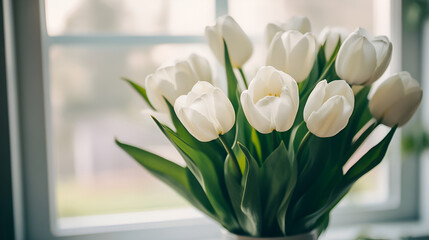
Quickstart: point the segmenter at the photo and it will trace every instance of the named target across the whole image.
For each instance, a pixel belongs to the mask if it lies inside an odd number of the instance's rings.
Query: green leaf
[[[299,125],[295,126],[292,131],[290,137],[289,145],[289,149],[293,149],[295,151],[293,152],[297,152],[299,146],[305,136],[308,132],[308,128],[306,127],[306,123],[302,121]]]
[[[238,146],[238,142],[244,145],[249,149],[251,154],[259,156],[261,150],[259,142],[259,139],[252,138],[252,134],[256,134],[256,132],[253,128],[248,122],[243,111],[241,103],[237,112],[235,128],[235,134],[234,141],[232,147],[233,150],[236,155],[238,161],[242,170],[244,170],[245,166],[245,158],[244,154],[240,150]]]
[[[229,230],[234,231],[238,228],[238,224],[232,213],[232,208],[229,201],[225,184],[223,166],[220,171],[217,169],[213,161],[206,155],[198,149],[195,149],[184,141],[174,132],[166,126],[162,124],[154,118],[153,119],[164,134],[176,148],[182,156],[187,164],[193,167],[191,169],[205,191],[206,195],[216,212],[220,223]]]
[[[146,91],[146,89],[135,82],[127,78],[124,77],[120,78],[127,82],[136,90],[149,106],[151,109],[156,110],[153,106],[148,98]]]
[[[261,236],[262,232],[262,223],[263,219],[262,212],[261,200],[260,179],[259,167],[257,161],[253,157],[245,146],[239,143],[237,144],[246,157],[246,166],[242,181],[243,195],[241,204],[241,208],[244,213],[252,222],[252,226],[255,226],[254,232],[250,232],[251,236]]]
[[[319,69],[322,70],[326,64],[327,63],[325,55],[325,44],[326,43],[322,44],[318,52],[317,57]]]
[[[343,145],[347,147],[346,153],[342,160],[343,166],[347,162],[350,157],[356,150],[366,138],[374,129],[375,125],[365,131],[360,141],[356,143],[351,142],[353,139],[372,118],[372,116],[369,110],[368,103],[369,102],[367,97],[370,90],[370,86],[366,86],[357,93],[355,97],[355,105],[351,116],[349,122],[343,132],[345,132],[344,137],[342,140]]]
[[[331,191],[328,199],[325,205],[313,213],[309,214],[300,220],[297,221],[299,225],[301,225],[306,229],[311,229],[318,225],[317,224],[321,217],[330,212],[347,193],[350,189],[354,182],[356,182],[358,179],[371,170],[380,163],[383,159],[387,151],[389,145],[391,141],[396,130],[396,126],[390,130],[390,131],[385,137],[382,141],[368,151],[344,176],[341,180],[339,184]]]
[[[388,147],[395,132],[397,127],[393,127],[382,141],[372,148],[357,162],[349,169],[345,175],[345,181],[349,183],[353,183],[358,179],[371,170],[381,162],[385,155],[387,151]]]
[[[116,139],[115,140],[116,144],[126,152],[153,175],[171,187],[194,206],[198,209],[217,221],[219,220],[211,204],[207,198],[203,190],[196,179],[191,173],[188,168],[184,168],[159,156],[133,146],[122,143]]]
[[[307,78],[299,84],[299,92],[300,98],[301,98],[314,88],[315,85],[318,79],[319,74],[322,69],[323,68],[319,68],[319,62],[318,64],[319,59],[317,58],[316,58],[311,71],[310,72]],[[320,49],[319,52],[320,54]]]
[[[335,63],[338,53],[339,50],[341,46],[341,39],[339,39],[335,49],[333,53],[327,62],[317,82],[318,82],[328,77],[332,71],[336,75],[335,67]],[[336,80],[334,79],[327,79],[329,83],[329,81]]]
[[[228,156],[225,162],[225,179],[227,188],[231,201],[234,212],[236,216],[241,229],[241,231],[233,233],[244,235],[251,235],[251,233],[257,232],[257,227],[253,221],[249,218],[244,213],[241,208],[241,202],[243,198],[243,189],[241,183],[241,178],[235,172],[232,161]]]
[[[223,42],[224,46],[225,66],[227,80],[228,92],[228,97],[230,100],[236,112],[238,109],[239,104],[239,100],[237,97],[236,93],[238,89],[238,82],[236,77],[232,66],[231,63],[227,46],[227,45],[224,39]]]
[[[290,156],[283,142],[281,142],[279,146],[272,152],[264,162],[261,169],[260,179],[261,187],[261,199],[261,203],[263,210],[263,236],[278,236],[284,234],[286,209],[293,190],[295,186],[297,177],[297,170],[295,167],[293,160]]]

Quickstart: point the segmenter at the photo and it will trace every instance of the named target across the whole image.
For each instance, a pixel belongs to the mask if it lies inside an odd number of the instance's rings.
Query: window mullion
[[[66,35],[56,36],[47,37],[46,41],[47,41],[49,45],[54,44],[107,44],[112,44],[143,45],[150,45],[170,43],[201,43],[205,41],[203,36],[185,35],[176,36],[172,35],[155,35],[149,36],[127,35]]]
[[[228,0],[216,0],[216,17],[221,17],[219,16],[227,15],[228,13]]]

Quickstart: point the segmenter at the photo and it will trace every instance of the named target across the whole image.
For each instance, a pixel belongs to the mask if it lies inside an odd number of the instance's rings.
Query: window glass
[[[373,6],[374,4],[372,0],[326,0],[322,1],[318,0],[304,0],[300,1],[290,0],[229,0],[229,13],[242,25],[246,32],[253,35],[258,35],[262,33],[267,22],[284,22],[293,16],[308,16],[311,22],[312,29],[315,33],[319,33],[325,26],[341,26],[351,31],[358,27],[363,27],[372,32],[374,24],[373,17]]]
[[[74,34],[116,34],[147,35],[160,34],[167,35],[171,34],[176,35],[188,34],[193,35],[200,35],[204,32],[204,27],[212,22],[215,16],[215,0],[102,0],[45,0],[45,7],[48,33],[51,35]]]
[[[120,79],[122,75],[143,83],[146,75],[154,71],[160,64],[180,56],[185,56],[192,52],[198,52],[203,55],[209,56],[207,46],[200,44],[165,44],[147,47],[103,46],[52,46],[50,52],[50,84],[53,139],[52,140],[53,158],[56,169],[56,200],[59,217],[64,217],[173,208],[187,206],[186,202],[169,188],[154,178],[113,143],[115,137],[161,155],[178,163],[183,164],[179,155],[153,123],[149,116],[141,113],[146,107],[144,102],[136,92],[125,82]]]

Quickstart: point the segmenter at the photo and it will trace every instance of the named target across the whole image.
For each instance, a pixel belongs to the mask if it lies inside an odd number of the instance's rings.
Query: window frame
[[[140,44],[205,42],[202,36],[84,36],[55,36],[47,38],[46,25],[44,15],[44,0],[27,1],[23,0],[5,0],[5,13],[14,13],[5,16],[10,20],[6,23],[10,29],[10,35],[15,35],[16,42],[9,40],[9,48],[15,50],[8,64],[15,67],[16,76],[12,74],[8,76],[8,93],[10,100],[9,109],[19,109],[15,114],[12,110],[11,120],[12,171],[14,181],[15,225],[17,233],[16,239],[44,239],[48,240],[63,239],[139,239],[143,236],[159,239],[171,239],[172,233],[176,239],[214,239],[220,236],[219,228],[217,224],[205,217],[148,224],[127,224],[120,226],[106,226],[97,228],[79,229],[59,232],[55,225],[56,215],[55,203],[52,196],[55,196],[54,179],[54,168],[49,141],[51,135],[49,92],[49,60],[46,53],[50,45],[61,44],[95,44],[102,38],[110,43]],[[401,164],[400,173],[400,197],[408,196],[407,200],[401,199],[395,208],[369,212],[364,209],[357,209],[352,212],[344,209],[337,210],[333,213],[332,230],[329,230],[327,236],[337,229],[344,229],[351,224],[362,223],[377,223],[389,221],[414,221],[418,219],[419,211],[419,197],[417,188],[409,187],[419,184],[419,162],[417,158],[407,162],[396,160],[397,164]],[[228,0],[216,0],[216,17],[228,13]],[[401,16],[401,0],[392,0],[391,16]],[[401,26],[401,18],[391,17],[392,25]],[[398,41],[401,37],[401,31],[391,32]],[[401,62],[393,64],[396,70],[401,66]],[[353,214],[353,218],[341,217]],[[14,121],[20,123],[12,127]],[[393,54],[401,54],[400,50]]]

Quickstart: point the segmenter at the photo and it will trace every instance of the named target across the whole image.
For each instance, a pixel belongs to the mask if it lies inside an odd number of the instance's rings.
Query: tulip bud
[[[334,52],[336,47],[337,47],[338,42],[342,43],[346,38],[348,34],[346,29],[338,27],[332,27],[334,28],[326,27],[325,27],[320,34],[318,39],[320,45],[326,44],[324,46],[324,52],[326,61],[328,61],[331,57]]]
[[[187,94],[198,81],[206,81],[211,82],[212,80],[210,65],[206,59],[196,54],[192,54],[185,60],[178,61],[173,65],[164,67],[157,69],[155,73],[147,76],[145,84],[149,100],[156,110],[165,113],[169,113],[169,110],[164,98],[173,106],[175,101],[180,95]]]
[[[187,95],[183,95],[178,98],[177,99],[174,105],[174,109],[179,119],[188,131],[197,139],[202,142],[207,142],[216,139],[221,134],[227,133],[233,126],[235,122],[235,111],[230,101],[220,89],[207,82],[200,81],[196,83],[192,89]]]
[[[265,41],[268,47],[277,32],[283,32],[281,33],[291,30],[295,30],[301,32],[303,35],[307,32],[311,32],[311,26],[310,22],[308,18],[303,16],[295,16],[291,18],[285,23],[268,23],[265,30]]]
[[[409,73],[404,71],[393,75],[380,84],[370,100],[369,107],[371,113],[373,117],[385,125],[391,127],[396,125],[401,126],[405,124],[413,115],[416,111],[422,99],[423,92],[418,82],[414,79],[413,79]]]
[[[258,131],[262,133],[269,133],[275,130],[281,132],[289,130],[293,124],[298,110],[299,102],[299,93],[296,81],[289,75],[270,66],[264,66],[259,69],[249,86],[248,90],[243,91],[240,98],[245,116],[251,125]]]
[[[224,66],[224,39],[228,48],[230,60],[233,67],[240,68],[251,56],[253,51],[253,47],[251,42],[248,36],[244,32],[241,27],[237,24],[233,18],[229,16],[224,16],[217,19],[215,26],[207,26],[205,30],[205,35],[208,42],[210,48],[220,63]]]
[[[338,80],[328,83],[325,79],[317,84],[309,96],[304,109],[304,119],[310,132],[319,137],[332,137],[345,128],[353,111],[354,105],[354,95],[350,86],[343,80]]]
[[[382,75],[385,71],[390,62],[392,54],[392,44],[386,36],[378,36],[373,38],[368,34],[366,30],[362,28],[358,28],[356,31],[349,35],[340,48],[338,54],[335,67],[338,75],[339,76],[350,84],[357,85],[370,85]]]
[[[301,82],[307,78],[313,67],[316,57],[318,48],[316,39],[312,33],[307,33],[303,34],[294,30],[283,33],[277,33],[274,38],[268,50],[266,64],[274,67],[291,75],[297,82]]]

